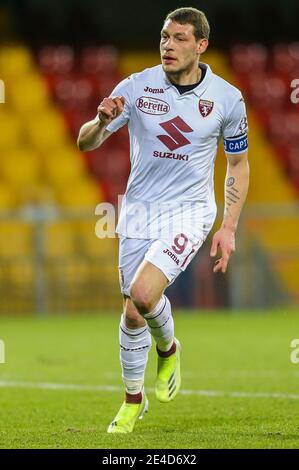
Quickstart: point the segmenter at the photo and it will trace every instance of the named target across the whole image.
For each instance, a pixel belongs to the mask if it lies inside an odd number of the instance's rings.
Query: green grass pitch
[[[182,344],[182,392],[170,404],[159,404],[153,392],[156,364],[155,347],[151,350],[146,377],[150,408],[146,418],[136,424],[134,433],[127,435],[108,435],[105,430],[120,407],[123,397],[118,348],[118,315],[66,315],[43,318],[0,318],[0,338],[5,342],[6,364],[0,364],[0,448],[179,448],[299,448],[299,365],[290,362],[291,340],[299,337],[299,315],[296,311],[227,313],[217,312],[181,312],[174,312],[176,333]]]

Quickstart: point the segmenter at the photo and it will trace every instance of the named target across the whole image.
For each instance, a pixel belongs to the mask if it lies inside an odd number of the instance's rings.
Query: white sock
[[[135,395],[141,392],[142,392],[144,384],[144,378],[140,379],[132,380],[127,379],[123,377],[123,381],[125,385],[126,392],[130,394],[131,395]]]
[[[151,334],[154,338],[156,342],[157,346],[159,350],[164,352],[168,351],[171,347],[173,343],[174,337],[174,324],[172,315],[170,302],[166,296],[162,295],[161,299],[156,306],[153,311],[143,315],[147,322],[149,330]]]
[[[128,393],[133,394],[139,393],[142,389],[144,382],[144,375],[148,357],[148,353],[151,346],[151,336],[146,325],[137,329],[131,329],[126,326],[123,314],[122,314],[119,329],[120,353],[120,358],[122,370],[122,377]]]

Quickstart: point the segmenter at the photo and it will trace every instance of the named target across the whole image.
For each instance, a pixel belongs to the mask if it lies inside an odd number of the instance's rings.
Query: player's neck
[[[183,71],[175,73],[166,73],[166,74],[168,78],[173,84],[178,85],[191,85],[195,84],[199,82],[201,78],[202,72],[201,68],[196,65],[192,70],[188,71]]]

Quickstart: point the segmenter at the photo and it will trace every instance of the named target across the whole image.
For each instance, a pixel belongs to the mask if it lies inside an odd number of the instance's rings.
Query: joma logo
[[[163,253],[166,253],[178,266],[179,264],[179,260],[169,249],[165,249],[164,251],[163,249]]]
[[[164,93],[164,90],[160,88],[161,89],[157,88],[151,88],[147,86],[144,89],[145,92],[156,93]]]

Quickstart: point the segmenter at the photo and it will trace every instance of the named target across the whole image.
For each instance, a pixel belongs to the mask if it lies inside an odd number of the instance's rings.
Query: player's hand
[[[222,273],[226,272],[229,259],[231,255],[235,250],[235,235],[234,230],[227,228],[222,227],[214,234],[211,247],[210,256],[215,257],[217,254],[217,250],[219,246],[221,253],[221,258],[215,261],[215,265],[213,269],[214,273],[221,271]]]
[[[104,98],[102,102],[100,104],[97,110],[100,121],[106,125],[107,125],[113,120],[116,118],[123,112],[124,108],[125,101],[124,97],[120,96],[113,96],[108,98]]]

